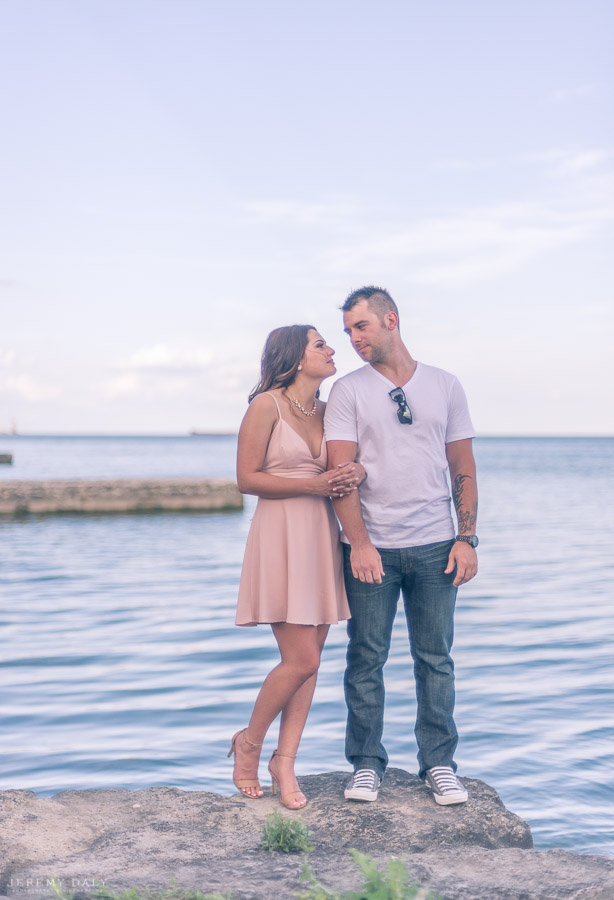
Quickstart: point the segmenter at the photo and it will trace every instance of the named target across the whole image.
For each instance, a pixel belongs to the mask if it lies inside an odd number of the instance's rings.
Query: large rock
[[[299,888],[298,878],[305,854],[271,854],[259,848],[265,817],[281,806],[269,795],[259,801],[165,788],[152,788],[139,791],[117,790],[65,791],[45,800],[28,791],[0,792],[0,893],[21,898],[53,896],[47,880],[54,876],[70,891],[88,892],[96,879],[117,890],[143,884],[155,889],[165,889],[174,881],[178,887],[230,895],[237,900],[290,899]],[[404,859],[414,877],[449,900],[542,900],[614,898],[614,860],[560,851],[533,851],[529,825],[505,809],[495,791],[483,782],[464,778],[471,800],[464,806],[439,807],[418,778],[396,768],[389,771],[376,804],[346,803],[342,793],[347,774],[333,773],[303,777],[300,782],[311,801],[299,816],[312,831],[315,851],[306,858],[321,881],[337,891],[360,885],[361,877],[347,851],[352,847],[371,855],[383,864],[393,855]],[[299,815],[282,809],[289,818]]]

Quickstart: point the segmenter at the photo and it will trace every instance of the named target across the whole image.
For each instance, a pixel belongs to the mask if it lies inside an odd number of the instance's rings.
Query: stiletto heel
[[[307,800],[304,795],[300,790],[290,792],[284,796],[282,792],[281,784],[278,777],[273,771],[271,767],[271,763],[275,757],[293,759],[297,757],[284,755],[275,750],[268,765],[268,771],[271,776],[272,786],[272,794],[275,795],[277,786],[279,786],[280,796],[280,802],[287,808],[291,810],[298,810],[303,808],[307,805]]]
[[[233,782],[242,795],[250,799],[260,799],[263,795],[262,789],[259,783],[257,775],[251,779],[235,779],[233,769]],[[244,743],[253,748],[257,748],[262,745],[253,742],[248,739],[246,735],[247,727],[236,733],[232,738],[230,748],[227,757],[230,758],[234,753],[235,757],[235,768],[238,762],[237,745],[237,740],[242,734]],[[255,789],[258,793],[254,794],[246,793],[250,789]]]

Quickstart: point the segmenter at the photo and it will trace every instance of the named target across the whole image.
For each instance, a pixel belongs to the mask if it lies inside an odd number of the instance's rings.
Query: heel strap
[[[243,741],[248,745],[253,748],[256,748],[261,746],[261,744],[252,742],[252,741],[248,739],[246,733],[247,729],[244,729],[240,734],[244,735],[243,736]]]
[[[296,756],[291,756],[283,754],[281,754],[276,750],[273,755],[281,758],[296,759]]]

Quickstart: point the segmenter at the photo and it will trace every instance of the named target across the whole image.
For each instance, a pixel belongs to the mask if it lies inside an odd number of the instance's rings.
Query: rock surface
[[[95,480],[15,481],[0,482],[0,515],[11,516],[30,514],[71,513],[136,513],[167,511],[214,511],[243,508],[243,498],[234,482],[223,479],[197,479],[176,478],[172,479],[142,480],[131,479]]]
[[[65,791],[45,800],[28,791],[0,792],[0,894],[21,898],[54,896],[47,879],[55,876],[68,891],[91,892],[95,878],[116,890],[144,884],[155,890],[168,888],[171,884],[208,893],[231,894],[233,900],[285,900],[301,889],[298,879],[305,854],[270,853],[259,848],[265,816],[279,808],[288,818],[298,815],[284,809],[269,794],[259,801],[163,787],[137,791],[121,790]],[[346,773],[329,773],[300,779],[310,803],[299,815],[312,832],[315,851],[306,857],[318,878],[331,889],[357,888],[362,879],[347,850],[354,847],[384,864],[392,855],[404,858],[413,877],[448,900],[556,900],[612,900],[614,896],[614,860],[562,851],[533,851],[529,825],[505,809],[495,791],[483,782],[464,778],[471,798],[465,806],[438,807],[418,777],[394,768],[388,772],[377,803],[345,803],[343,796]]]

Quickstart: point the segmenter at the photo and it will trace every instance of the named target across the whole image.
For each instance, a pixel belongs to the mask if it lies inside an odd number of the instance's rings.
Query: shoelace
[[[462,790],[462,787],[453,771],[450,767],[435,767],[430,770],[431,776],[435,782],[440,793]]]
[[[366,769],[364,770],[358,770],[354,773],[353,780],[353,787],[361,789],[375,789],[378,785],[378,778],[377,774],[370,770]]]

